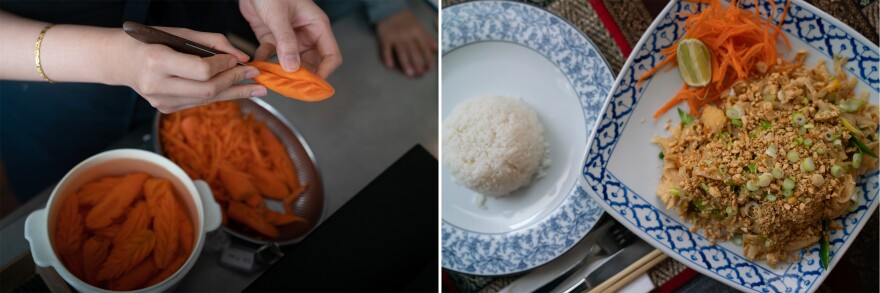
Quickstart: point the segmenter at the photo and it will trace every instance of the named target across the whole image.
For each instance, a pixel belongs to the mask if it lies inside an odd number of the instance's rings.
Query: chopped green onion
[[[876,154],[861,141],[861,140],[854,136],[850,136],[850,142],[856,146],[860,151],[869,155],[875,158],[878,158],[877,154]]]
[[[762,129],[766,130],[770,129],[772,125],[771,123],[767,121],[761,120],[760,123],[760,127],[761,125]]]
[[[680,196],[682,192],[681,189],[674,187],[669,189],[669,193],[674,196]]]
[[[795,113],[791,115],[791,122],[796,126],[802,126],[806,124],[807,123],[807,119],[805,115],[799,112],[795,112]]]
[[[696,198],[691,202],[694,204],[698,211],[703,211],[705,207],[700,198]]]
[[[665,157],[663,152],[660,152],[658,156],[661,160],[665,158],[663,157]]]
[[[789,177],[785,179],[782,186],[784,190],[793,190],[795,187],[795,181]]]
[[[725,113],[726,117],[732,120],[736,119],[740,119],[743,114],[742,108],[740,106],[738,110],[736,107],[738,106],[733,106],[735,107],[728,107],[725,111]]]
[[[802,127],[805,129],[813,129],[815,127],[814,124],[806,124]]]
[[[842,143],[840,139],[836,139],[833,141],[833,145],[837,148],[841,148],[842,147]]]
[[[803,141],[803,145],[808,147],[812,145],[813,144],[813,140],[810,138],[805,138]]]
[[[678,113],[681,119],[681,123],[684,125],[690,124],[691,123],[695,120],[692,116],[687,113],[683,111],[679,108],[678,111]]]
[[[827,270],[829,262],[830,256],[830,245],[828,240],[829,220],[823,220],[822,223],[823,232],[820,238],[820,259],[822,268]]]
[[[756,173],[757,169],[757,167],[755,163],[750,163],[748,166],[749,171],[752,173]]]
[[[707,184],[705,182],[701,182],[700,185],[703,190],[708,193],[709,188]]]
[[[862,157],[861,153],[854,153],[852,157],[852,164],[853,168],[859,168],[861,164],[862,158]]]
[[[775,179],[779,179],[783,178],[784,174],[783,169],[779,167],[776,167],[772,169],[772,173],[771,174]]]
[[[805,202],[806,201],[806,197],[805,196],[801,196],[797,199],[801,202]]]
[[[731,119],[731,124],[738,127],[742,127],[743,125],[742,121],[739,119]]]
[[[787,158],[791,163],[795,163],[799,161],[799,155],[797,151],[795,150],[789,150],[787,153]]]
[[[865,101],[856,98],[852,98],[844,101],[842,101],[837,105],[839,106],[841,111],[850,113],[858,111],[865,103]]]
[[[816,149],[816,152],[820,155],[825,155],[826,153],[826,149],[824,147],[820,147]]]
[[[829,130],[828,132],[827,130],[823,136],[823,137],[825,141],[830,142],[840,137],[840,135]]]
[[[839,165],[835,165],[831,167],[831,173],[834,177],[838,178],[842,176],[844,171],[843,169],[844,168]]]
[[[783,192],[782,193],[785,198],[789,198],[793,195],[793,191],[791,190],[783,190]]]
[[[743,244],[743,239],[741,234],[736,234],[733,238],[733,240],[734,244],[738,246],[742,246]]]
[[[856,201],[851,201],[851,203],[849,207],[847,209],[848,212],[852,212],[858,209],[859,205],[860,204]]]
[[[776,196],[772,194],[768,194],[765,198],[768,202],[774,202],[778,199],[777,198]]]
[[[757,182],[753,179],[746,182],[746,186],[747,190],[752,191],[757,191],[759,188]]]
[[[736,214],[736,209],[732,207],[734,206],[728,205],[726,208],[726,212],[728,215],[729,216],[735,216]]]
[[[720,211],[718,210],[712,210],[712,213],[716,218],[721,219],[724,217]]]
[[[806,105],[809,104],[809,100],[805,97],[803,98],[802,99],[802,103]]]
[[[778,149],[776,145],[772,145],[766,149],[764,153],[773,158],[776,158],[777,156]]]
[[[864,136],[864,134],[859,129],[854,126],[846,119],[842,117],[838,117],[842,125],[848,130],[852,133],[855,134],[859,136]]]
[[[815,170],[815,164],[812,158],[810,157],[806,157],[802,162],[800,166],[800,170],[803,172],[811,172]]]
[[[766,172],[765,172],[758,177],[758,186],[762,187],[766,187],[769,186],[773,178],[771,174]]]
[[[797,145],[799,146],[802,145],[803,145],[804,141],[802,137],[797,137],[794,142],[796,146]]]

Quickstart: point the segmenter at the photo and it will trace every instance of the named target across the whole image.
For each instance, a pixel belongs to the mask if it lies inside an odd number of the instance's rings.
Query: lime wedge
[[[677,47],[677,60],[680,74],[684,80],[689,86],[698,87],[702,87],[707,85],[711,79],[711,62],[708,48],[700,40],[691,38],[681,40]]]

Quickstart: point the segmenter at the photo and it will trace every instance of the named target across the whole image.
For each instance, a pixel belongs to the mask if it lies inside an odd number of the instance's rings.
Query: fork
[[[570,276],[584,266],[600,258],[614,254],[630,244],[638,238],[633,233],[619,223],[615,221],[612,227],[593,244],[588,253],[584,258],[566,272],[535,291],[536,292],[548,292],[559,285]]]

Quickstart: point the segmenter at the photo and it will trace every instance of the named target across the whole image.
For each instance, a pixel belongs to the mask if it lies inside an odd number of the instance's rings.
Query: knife
[[[624,248],[607,259],[598,267],[582,278],[578,280],[576,284],[561,292],[568,293],[586,291],[597,286],[608,279],[612,277],[619,272],[651,252],[654,248],[643,240],[639,239],[629,246]],[[570,284],[571,279],[580,277],[576,275],[563,282],[563,284]],[[554,289],[553,291],[559,291]]]
[[[209,57],[218,54],[228,54],[224,52],[215,50],[209,47],[187,39],[177,36],[149,26],[132,21],[124,21],[123,26],[124,32],[135,39],[150,44],[161,44],[169,47],[178,52],[204,57]],[[246,65],[241,62],[238,62],[239,65]]]

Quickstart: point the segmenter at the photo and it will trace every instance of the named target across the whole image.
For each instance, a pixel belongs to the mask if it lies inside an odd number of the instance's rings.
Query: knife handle
[[[178,52],[205,57],[209,57],[218,54],[222,54],[225,52],[219,52],[209,47],[180,37],[143,24],[131,21],[127,21],[123,23],[123,30],[130,36],[145,43],[152,44],[161,44],[169,47]]]

